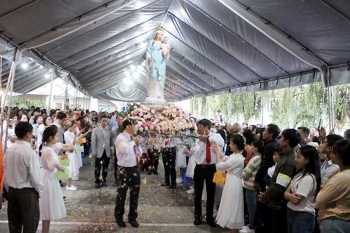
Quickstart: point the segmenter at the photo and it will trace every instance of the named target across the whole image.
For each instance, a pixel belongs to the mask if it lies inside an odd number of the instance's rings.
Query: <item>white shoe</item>
[[[176,181],[177,185],[178,184],[182,183],[182,178],[177,178]]]
[[[255,230],[248,228],[250,227],[245,226],[238,232],[241,233],[255,233]]]
[[[219,211],[215,210],[213,212],[213,218],[215,219],[217,216],[218,212]]]
[[[66,186],[66,190],[72,191],[76,191],[77,189],[78,188],[72,185],[70,187]]]
[[[75,181],[79,181],[79,177],[77,176],[71,178],[73,179],[71,180]]]
[[[186,193],[191,195],[194,194],[194,189],[189,189],[191,190],[186,191]]]

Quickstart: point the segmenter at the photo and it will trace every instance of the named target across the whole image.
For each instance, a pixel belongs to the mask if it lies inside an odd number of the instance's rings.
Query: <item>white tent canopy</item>
[[[3,63],[2,86],[6,85],[11,61],[15,60],[16,49],[22,52],[18,62],[27,63],[29,68],[24,70],[17,66],[14,84],[14,92],[27,93],[50,81],[43,77],[47,71],[41,65],[55,70],[55,77],[65,77],[77,87],[96,97],[122,101],[142,101],[145,96],[147,84],[144,69],[144,56],[148,42],[153,37],[158,26],[164,26],[172,48],[171,55],[167,65],[167,79],[165,92],[165,98],[169,100],[177,100],[224,91],[240,92],[276,89],[322,81],[327,85],[336,85],[350,82],[350,4],[345,0],[283,0],[279,1],[265,0],[254,1],[250,0],[142,0],[137,1],[89,0],[61,1],[39,0],[29,0],[13,1],[2,1],[0,8],[0,55],[10,61]],[[124,82],[125,78],[133,80],[133,85]]]

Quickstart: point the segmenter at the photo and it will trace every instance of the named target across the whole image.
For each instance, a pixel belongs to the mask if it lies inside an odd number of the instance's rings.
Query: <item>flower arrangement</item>
[[[145,135],[149,133],[153,133],[166,134],[174,135],[179,132],[189,130],[193,130],[195,127],[195,123],[190,121],[189,116],[182,111],[178,106],[172,105],[164,107],[162,106],[148,106],[144,105],[132,104],[129,108],[127,114],[127,118],[133,119],[135,122],[135,126],[136,134]]]

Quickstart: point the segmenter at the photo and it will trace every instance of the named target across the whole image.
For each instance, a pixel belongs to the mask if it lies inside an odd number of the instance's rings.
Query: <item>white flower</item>
[[[139,130],[141,132],[143,132],[143,127],[140,127]]]

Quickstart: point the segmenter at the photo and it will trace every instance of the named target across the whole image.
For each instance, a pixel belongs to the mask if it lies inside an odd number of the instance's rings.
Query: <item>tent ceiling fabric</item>
[[[182,99],[225,91],[230,91],[236,93],[250,91],[270,90],[322,81],[321,71],[296,55],[302,53],[313,59],[313,63],[325,70],[330,68],[330,84],[335,85],[349,82],[348,64],[350,60],[350,5],[344,0],[295,1],[291,0],[274,1],[270,0],[235,0],[230,2],[246,10],[240,15],[224,4],[227,0],[214,1],[210,0],[114,0],[80,0],[70,1],[30,0],[12,1],[8,0],[0,6],[0,31],[3,38],[0,38],[0,56],[12,61],[16,48],[5,39],[11,38],[11,42],[22,49],[30,49],[23,52],[19,62],[25,62],[29,65],[27,71],[17,67],[14,85],[14,92],[26,93],[51,81],[44,78],[46,73],[41,67],[52,67],[45,60],[49,60],[62,69],[55,72],[53,77],[65,77],[94,97],[124,101],[144,101],[148,84],[146,77],[144,55],[149,40],[153,38],[157,27],[164,26],[172,48],[170,58],[167,63],[167,79],[164,93],[167,100]],[[275,31],[285,42],[293,43],[294,53],[273,38],[268,32]],[[10,65],[9,61],[3,63],[2,86],[6,85]],[[256,22],[264,24],[268,31],[261,31],[244,17],[246,15],[255,18]],[[124,83],[125,79],[134,79],[133,85]]]

